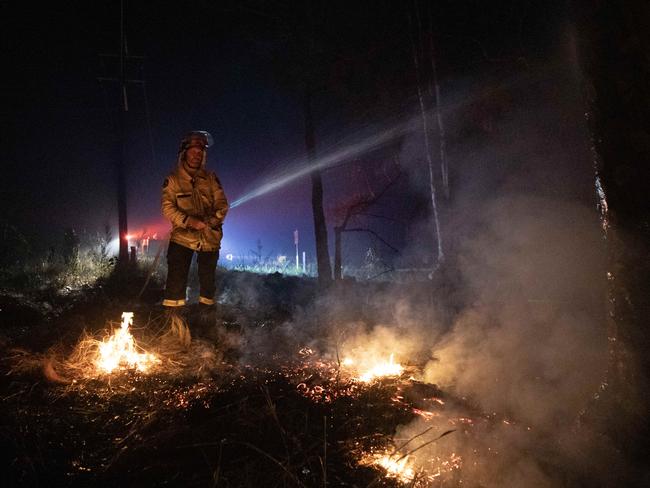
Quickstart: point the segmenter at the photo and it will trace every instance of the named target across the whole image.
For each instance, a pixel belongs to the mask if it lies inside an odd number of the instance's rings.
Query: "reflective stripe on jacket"
[[[193,177],[188,174],[180,163],[178,168],[167,177],[163,185],[161,206],[163,215],[172,223],[172,230],[170,240],[190,249],[205,251],[212,251],[219,250],[222,237],[222,226],[229,207],[221,183],[215,174],[200,168]],[[203,221],[207,226],[201,231],[187,227],[187,222],[190,216]]]

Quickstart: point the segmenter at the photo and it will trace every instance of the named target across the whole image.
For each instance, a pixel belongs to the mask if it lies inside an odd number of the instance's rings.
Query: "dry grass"
[[[222,353],[214,343],[198,338],[193,339],[187,321],[179,315],[172,315],[152,322],[135,332],[137,345],[140,350],[155,354],[160,362],[152,366],[148,373],[166,376],[200,378],[215,372],[222,367]],[[44,353],[31,352],[23,348],[10,349],[4,359],[9,368],[9,375],[36,376],[42,373],[45,379],[54,383],[70,385],[77,389],[81,383],[96,380],[108,380],[112,376],[101,370],[97,362],[100,352],[100,346],[115,330],[116,324],[110,322],[105,329],[92,333],[84,331],[74,346],[70,349],[59,343],[51,347]]]
[[[26,382],[16,393],[11,423],[17,425],[35,424],[46,439],[61,439],[69,448],[53,452],[42,445],[39,437],[27,436],[28,444],[20,447],[18,458],[30,466],[32,478],[43,481],[46,473],[55,473],[55,477],[73,469],[65,484],[72,485],[130,483],[151,485],[245,487],[270,486],[303,487],[357,485],[400,486],[398,481],[386,477],[374,466],[360,467],[358,463],[362,451],[391,447],[391,437],[396,425],[413,417],[404,406],[391,400],[400,383],[399,379],[368,385],[359,383],[339,371],[340,366],[310,355],[283,359],[275,370],[230,362],[224,366],[214,345],[195,337],[187,348],[177,340],[170,323],[162,332],[149,325],[153,332],[147,345],[163,358],[161,365],[149,375],[127,372],[110,376],[92,373],[91,360],[103,335],[85,335],[69,355],[63,354],[63,348],[40,355],[17,350],[14,355],[13,376],[32,375],[41,368],[49,368],[50,386]],[[66,425],[74,425],[74,435],[51,422],[59,416]],[[38,460],[33,457],[42,448],[51,453],[51,458]]]

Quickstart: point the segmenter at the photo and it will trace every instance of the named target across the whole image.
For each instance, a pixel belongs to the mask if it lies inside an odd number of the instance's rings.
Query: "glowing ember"
[[[443,479],[447,475],[452,472],[461,469],[462,465],[462,457],[453,452],[446,458],[437,457],[431,461],[437,463],[437,467],[433,471],[428,477],[432,481],[435,479]]]
[[[424,410],[423,410],[413,407],[412,410],[413,413],[420,416],[426,420],[430,420],[441,415],[439,414],[441,413]]]
[[[359,376],[360,381],[368,383],[379,377],[391,377],[400,376],[404,369],[402,365],[394,362],[394,356],[391,354],[388,362],[378,363]]]
[[[160,361],[155,354],[144,352],[138,352],[139,347],[136,345],[135,340],[129,331],[129,327],[133,322],[133,312],[123,312],[121,327],[110,336],[99,344],[99,353],[95,363],[98,369],[105,373],[110,373],[118,369],[137,369],[138,371],[145,372]]]

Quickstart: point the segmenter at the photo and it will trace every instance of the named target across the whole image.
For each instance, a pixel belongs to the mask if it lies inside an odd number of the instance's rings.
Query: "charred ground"
[[[4,292],[3,299],[2,451],[10,485],[54,485],[83,486],[92,484],[138,486],[321,486],[327,482],[334,486],[391,486],[396,484],[374,468],[357,466],[363,452],[389,445],[396,426],[414,418],[410,403],[390,400],[404,385],[397,378],[367,386],[346,377],[335,363],[315,361],[316,351],[308,347],[299,348],[301,338],[275,347],[256,347],[258,338],[273,344],[278,329],[315,298],[316,286],[313,280],[230,272],[222,278],[222,304],[215,322],[202,321],[195,305],[186,314],[195,340],[219,355],[205,369],[188,367],[202,360],[185,356],[187,368],[150,375],[126,373],[103,379],[74,379],[51,373],[59,367],[57,359],[70,353],[84,329],[99,329],[130,306],[139,317],[147,317],[147,331],[165,326],[162,311],[151,299],[136,303],[125,296],[142,282],[142,276],[131,276],[118,286],[115,276],[93,287],[63,293],[47,290],[31,295]],[[433,397],[443,397],[435,385],[418,385]],[[358,310],[357,319],[364,315],[363,307]]]
[[[364,383],[342,366],[343,342],[351,338],[368,345],[383,334],[385,343],[400,337],[381,325],[390,321],[386,312],[406,297],[420,302],[430,294],[431,283],[406,285],[346,282],[325,294],[312,279],[234,272],[221,273],[221,303],[217,316],[206,322],[194,305],[185,314],[193,336],[192,347],[176,353],[167,367],[148,375],[128,371],[98,378],[74,377],[61,365],[85,331],[100,330],[127,308],[135,312],[138,337],[152,341],[166,326],[155,285],[139,302],[131,298],[143,283],[143,274],[114,276],[78,291],[41,290],[33,295],[3,292],[1,433],[6,479],[10,485],[139,486],[488,486],[492,484],[543,486],[592,486],[601,474],[586,472],[584,466],[569,467],[565,452],[556,452],[546,433],[504,412],[485,412],[476,401],[422,380],[421,371],[431,356],[420,353],[407,358],[403,375]],[[415,453],[426,454],[408,482],[400,481],[376,463],[382,453],[393,453],[393,461]],[[512,444],[523,450],[513,458]],[[396,302],[376,299],[392,295]],[[527,472],[533,458],[536,470]]]

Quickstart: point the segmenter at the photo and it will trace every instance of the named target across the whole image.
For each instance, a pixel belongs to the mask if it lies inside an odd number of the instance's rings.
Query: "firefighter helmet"
[[[212,137],[210,133],[206,131],[191,131],[184,136],[181,142],[179,149],[179,154],[185,152],[189,147],[197,145],[203,147],[204,149],[209,147],[213,145],[213,141]]]

